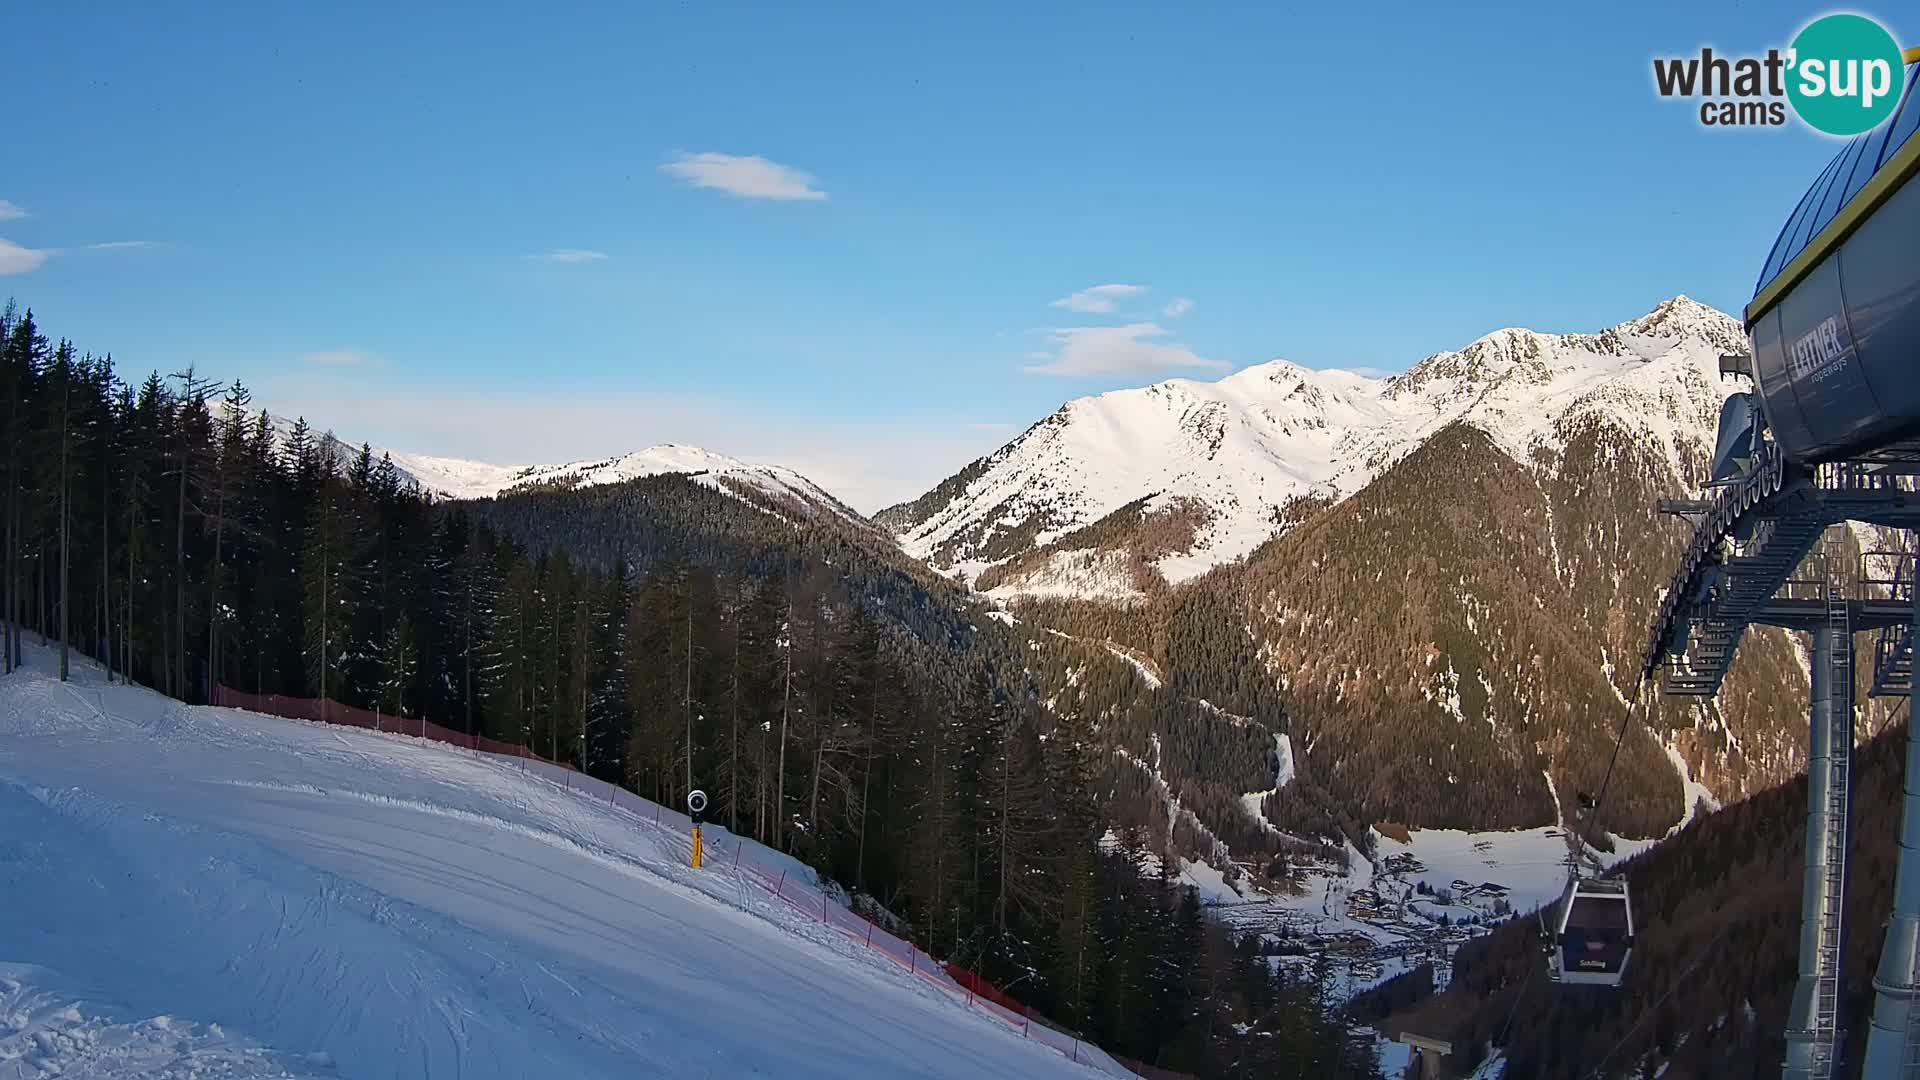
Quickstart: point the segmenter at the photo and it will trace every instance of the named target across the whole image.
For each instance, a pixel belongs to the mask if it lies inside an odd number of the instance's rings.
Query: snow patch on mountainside
[[[1081,549],[1050,552],[1041,566],[1022,575],[1019,585],[988,590],[987,595],[1001,600],[1019,596],[1035,597],[1090,598],[1116,603],[1132,603],[1144,600],[1145,594],[1132,584],[1129,556],[1124,552]],[[975,575],[992,564],[973,564]]]
[[[1703,805],[1708,812],[1718,811],[1722,805],[1708,788],[1693,777],[1690,766],[1669,738],[1663,741],[1663,749],[1676,770],[1682,783],[1685,806],[1682,818],[1670,831],[1669,836],[1685,828],[1695,817]]]
[[[390,456],[395,466],[424,491],[452,499],[476,499],[490,497],[518,482],[529,467],[520,465],[497,465],[461,459],[416,454],[394,450],[381,451]]]
[[[1457,351],[1431,355],[1400,375],[1378,380],[1339,370],[1312,370],[1280,359],[1209,382],[1184,379],[1075,399],[963,473],[969,479],[939,505],[919,508],[917,520],[891,516],[904,549],[941,569],[974,572],[1065,536],[1142,497],[1192,499],[1205,510],[1190,547],[1157,557],[1155,567],[1173,583],[1246,555],[1277,533],[1293,499],[1337,500],[1350,496],[1445,427],[1460,421],[1479,427],[1521,464],[1560,448],[1570,433],[1591,420],[1617,425],[1679,467],[1688,447],[1711,441],[1724,388],[1718,374],[1718,355],[1745,347],[1735,319],[1682,296],[1644,316],[1597,334],[1545,334],[1511,327],[1487,335]],[[1065,573],[1050,559],[1029,577],[1024,573],[996,588],[996,596],[1071,594],[1103,600],[1138,587],[1115,563],[1108,582]],[[1097,570],[1084,553],[1075,553],[1077,567]]]

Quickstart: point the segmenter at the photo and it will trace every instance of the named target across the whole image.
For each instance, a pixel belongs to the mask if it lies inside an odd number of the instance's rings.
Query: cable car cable
[[[1636,687],[1636,691],[1616,733],[1611,757],[1588,820],[1580,835],[1580,847],[1591,847],[1590,832],[1599,819],[1610,785],[1626,734],[1634,713],[1644,696],[1647,679],[1643,673]],[[1580,853],[1577,849],[1572,853],[1576,874],[1578,869],[1577,861]]]
[[[1493,1044],[1504,1048],[1514,1020],[1520,1005],[1527,997],[1526,990],[1535,975],[1539,973],[1539,966],[1535,963],[1527,976],[1522,980],[1517,990],[1514,1003],[1501,1029],[1500,1037]]]

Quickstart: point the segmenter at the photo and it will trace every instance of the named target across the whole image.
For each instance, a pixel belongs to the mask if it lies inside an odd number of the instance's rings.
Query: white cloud
[[[1084,289],[1054,301],[1049,305],[1081,313],[1113,313],[1118,302],[1148,292],[1148,286],[1125,284],[1105,284]]]
[[[0,199],[0,221],[16,220],[30,216],[25,209],[5,199]]]
[[[1167,336],[1170,332],[1155,323],[1136,323],[1117,327],[1062,328],[1048,331],[1054,349],[1053,353],[1038,354],[1048,362],[1024,368],[1029,373],[1068,376],[1147,373],[1177,367],[1224,371],[1231,367],[1225,362],[1201,357],[1185,346],[1149,340]]]
[[[662,171],[694,187],[713,189],[744,198],[780,201],[815,201],[827,199],[827,193],[815,186],[816,178],[805,172],[755,155],[744,156],[713,152],[683,153],[661,167]]]
[[[585,249],[569,249],[556,250],[527,257],[537,260],[561,264],[580,264],[607,260],[610,256],[603,252]]]
[[[0,275],[23,274],[37,269],[53,252],[26,248],[4,239],[0,239]]]
[[[384,364],[384,360],[378,356],[361,350],[349,348],[343,348],[306,353],[298,358],[304,363],[327,367],[369,366]]]
[[[148,249],[162,246],[159,242],[144,240],[132,240],[97,243],[87,245],[89,250],[137,250]]]
[[[1178,318],[1190,312],[1195,307],[1195,302],[1188,297],[1177,297],[1163,308],[1163,315],[1169,319]]]

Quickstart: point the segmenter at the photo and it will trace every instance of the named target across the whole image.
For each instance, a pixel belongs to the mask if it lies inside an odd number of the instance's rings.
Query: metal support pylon
[[[1920,725],[1915,724],[1909,703],[1907,745],[1898,852],[1892,908],[1873,983],[1875,998],[1872,1026],[1868,1033],[1863,1076],[1920,1080]],[[1910,621],[1907,629],[1909,641],[1920,627]],[[1919,607],[1909,619],[1920,618]]]
[[[1825,618],[1811,636],[1808,784],[1808,815],[1804,872],[1799,978],[1788,1016],[1783,1076],[1791,1080],[1829,1080],[1836,1075],[1838,1050],[1842,1042],[1839,1011],[1853,718],[1853,651],[1851,619],[1839,540],[1830,535],[1821,560]]]

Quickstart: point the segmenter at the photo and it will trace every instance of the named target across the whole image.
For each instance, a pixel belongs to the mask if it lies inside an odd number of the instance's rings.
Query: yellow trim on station
[[[1920,136],[1911,136],[1893,158],[1883,163],[1877,173],[1805,247],[1801,252],[1768,283],[1746,308],[1745,321],[1749,329],[1862,224],[1866,218],[1893,196],[1915,172],[1920,172]]]
[[[1902,58],[1903,63],[1910,64],[1920,64],[1920,47],[1914,47],[1904,51]]]

